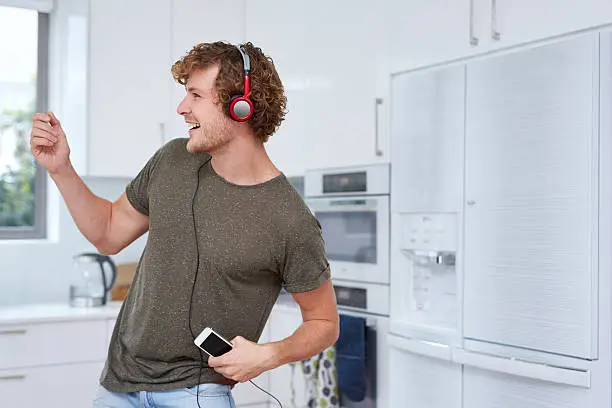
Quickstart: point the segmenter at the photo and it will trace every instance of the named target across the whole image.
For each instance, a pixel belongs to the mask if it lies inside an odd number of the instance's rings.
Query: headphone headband
[[[231,118],[237,121],[246,121],[253,115],[254,111],[253,105],[249,97],[250,95],[250,59],[248,54],[242,46],[235,45],[242,57],[244,72],[244,89],[242,95],[235,95],[231,97],[228,106],[228,113]]]
[[[242,57],[244,67],[245,75],[248,75],[250,71],[250,59],[247,53],[242,47],[243,46],[236,46],[238,49]]]

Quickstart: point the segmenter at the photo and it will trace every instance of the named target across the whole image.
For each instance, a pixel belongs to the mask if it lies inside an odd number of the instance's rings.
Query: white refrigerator
[[[392,76],[391,300],[389,344],[390,348],[391,407],[430,408],[605,408],[611,407],[612,181],[612,33],[595,31],[492,56]]]

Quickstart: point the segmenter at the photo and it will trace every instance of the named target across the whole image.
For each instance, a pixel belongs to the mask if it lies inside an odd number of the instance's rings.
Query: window
[[[29,238],[41,238],[45,236],[46,180],[46,173],[34,160],[29,147],[29,136],[31,128],[31,117],[34,112],[46,111],[47,105],[48,42],[49,32],[49,14],[27,9],[0,6],[0,238],[8,239]]]

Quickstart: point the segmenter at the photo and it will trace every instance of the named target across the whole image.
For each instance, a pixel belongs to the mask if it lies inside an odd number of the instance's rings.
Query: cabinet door
[[[391,202],[392,212],[456,212],[462,207],[463,177],[463,165],[465,86],[465,65],[444,68],[394,76],[392,80],[392,112],[391,133],[392,187]]]
[[[0,369],[22,367],[29,367],[37,365],[45,365],[74,363],[105,359],[107,349],[105,320],[92,320],[47,322],[21,325],[0,325]],[[47,343],[55,345],[50,349],[40,347],[41,338]]]
[[[470,23],[479,20],[470,18],[470,1],[444,0],[412,1],[397,0],[389,0],[389,5],[386,9],[390,50],[390,72],[395,73],[463,57],[478,52],[480,48],[470,43]],[[480,32],[473,32],[474,36],[481,36]]]
[[[222,2],[215,0],[173,0],[172,8],[171,64],[189,52],[193,46],[205,42],[225,41],[234,44],[245,42],[245,28],[244,24],[245,0]],[[185,88],[172,79],[169,65],[167,71],[167,78],[170,83],[171,94],[169,110],[170,116],[167,123],[166,140],[183,137],[189,137],[183,116],[178,115],[177,108],[185,94]]]
[[[497,373],[465,366],[463,374],[463,399],[465,407],[474,408],[581,408],[589,407],[600,408],[591,403],[589,389],[520,377],[501,373]]]
[[[461,408],[461,366],[453,363],[449,360],[439,359],[413,353],[394,346],[389,349],[389,363],[390,367],[389,380],[390,407],[431,408]],[[474,408],[470,404],[465,407]]]
[[[246,6],[246,36],[267,55],[271,57],[285,89],[287,100],[287,115],[277,131],[266,144],[269,156],[284,173],[290,176],[302,175],[307,166],[309,149],[313,149],[312,137],[307,137],[310,127],[320,123],[321,118],[309,116],[316,101],[315,90],[311,84],[313,78],[305,73],[308,50],[306,37],[309,33],[307,19],[303,18],[306,13],[306,2],[289,2],[281,0],[249,0]]]
[[[478,27],[491,45],[501,47],[510,46],[548,38],[612,23],[612,3],[608,0],[540,0],[536,1],[526,0],[475,0],[478,8],[486,11],[478,23]],[[499,33],[498,40],[494,39],[494,30]]]
[[[466,183],[464,301],[464,336],[473,339],[584,358],[596,358],[597,342],[597,154],[598,58],[597,35],[586,35],[554,44],[468,64],[467,84]]]
[[[67,365],[62,365],[30,368],[26,369],[0,370],[0,396],[2,396],[2,406],[9,408],[36,408],[42,405],[49,408],[79,408],[92,406],[99,382],[99,377],[104,366],[104,362],[92,362]]]
[[[148,0],[135,0],[127,2],[120,0],[92,0],[90,7],[89,75],[88,164],[88,174],[98,176],[113,176],[134,177],[151,155],[164,143],[164,123],[168,116],[167,108],[169,97],[168,77],[170,68],[168,55],[170,44],[170,0],[158,0],[153,8]]]
[[[254,0],[247,3],[246,25],[248,38],[261,47],[274,60],[287,94],[288,112],[286,119],[267,145],[272,160],[289,176],[302,175],[306,168],[346,166],[388,160],[385,133],[385,121],[388,102],[386,85],[388,68],[383,6],[374,3],[357,5],[347,0],[333,1],[290,2],[279,0]]]
[[[284,365],[269,371],[270,393],[277,397],[284,407],[288,407],[303,408],[307,407],[306,385],[300,362]],[[298,308],[282,307],[275,307],[270,317],[270,341],[279,341],[284,339],[291,335],[302,323],[301,313]]]

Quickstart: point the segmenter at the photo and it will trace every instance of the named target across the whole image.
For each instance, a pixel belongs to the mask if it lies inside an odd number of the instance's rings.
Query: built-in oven
[[[390,212],[389,203],[390,181],[388,164],[375,164],[366,166],[311,170],[306,172],[304,183],[306,202],[320,223],[333,278],[389,285],[389,234]]]
[[[333,286],[335,290],[340,318],[340,335],[336,345],[336,368],[338,385],[339,403],[340,408],[387,408],[389,404],[388,374],[389,368],[387,338],[389,330],[389,290],[388,286],[354,282],[334,282]],[[361,329],[355,331],[356,326]]]

